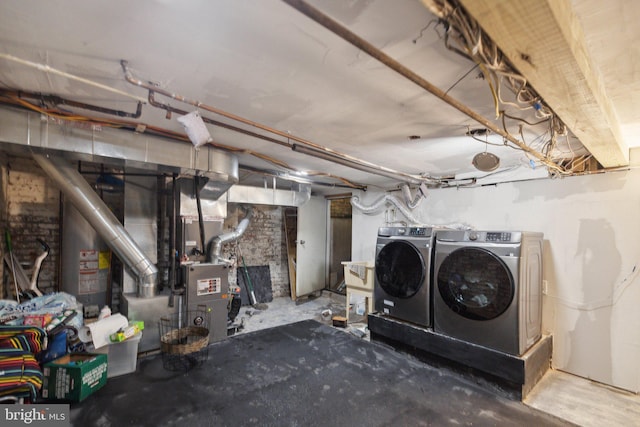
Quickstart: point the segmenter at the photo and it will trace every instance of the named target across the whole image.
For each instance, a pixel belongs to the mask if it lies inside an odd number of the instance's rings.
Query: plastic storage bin
[[[114,377],[134,372],[136,370],[138,347],[140,341],[142,337],[142,331],[127,340],[117,343],[113,343],[91,351],[94,353],[106,354],[108,363],[107,374],[108,378]]]

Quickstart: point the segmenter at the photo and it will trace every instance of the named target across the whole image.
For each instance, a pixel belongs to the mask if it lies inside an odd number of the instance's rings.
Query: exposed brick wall
[[[59,243],[60,239],[59,230],[59,220],[60,192],[51,182],[35,162],[29,158],[7,156],[7,162],[6,173],[2,174],[3,186],[6,190],[4,205],[7,220],[3,225],[8,226],[11,233],[13,250],[20,262],[31,266],[36,258],[41,252],[41,247],[35,238],[40,238],[47,242],[51,249],[49,256],[43,261],[39,278],[39,288],[46,293],[55,291],[58,283]],[[5,249],[3,228],[3,247]],[[26,273],[31,277],[31,270]],[[3,277],[7,275],[7,270]],[[3,290],[5,285],[3,280]]]
[[[350,198],[343,198],[341,199],[337,199],[331,200],[330,206],[331,216],[333,218],[352,218],[352,207],[350,202]]]
[[[14,251],[22,262],[31,264],[40,252],[36,237],[44,239],[51,248],[51,253],[44,263],[40,275],[39,285],[43,292],[52,292],[58,289],[59,278],[58,274],[60,239],[60,192],[32,159],[10,156],[0,157],[0,196],[3,208],[0,217],[3,229],[7,224],[11,232]],[[270,266],[273,297],[290,296],[290,287],[286,243],[283,220],[284,207],[259,205],[253,207],[253,215],[249,226],[239,242],[226,244],[223,248],[222,256],[228,258],[236,254],[236,246],[239,246],[248,266]],[[233,231],[244,216],[244,211],[241,205],[230,203],[228,207],[228,214],[224,224],[224,232]],[[234,269],[230,272],[229,283],[236,283],[238,270]],[[242,265],[239,259],[237,265]]]
[[[286,243],[283,221],[283,208],[276,206],[254,205],[252,218],[246,231],[237,243],[247,266],[261,266],[268,265],[270,269],[273,297],[291,296],[290,289]],[[244,216],[243,208],[237,204],[231,202],[228,206],[228,213],[224,225],[224,232],[233,231]],[[236,243],[228,243],[223,248],[222,255],[225,259],[236,255]],[[237,283],[237,270],[233,269],[230,273],[229,279],[230,283]],[[242,266],[242,261],[238,255],[237,266]]]

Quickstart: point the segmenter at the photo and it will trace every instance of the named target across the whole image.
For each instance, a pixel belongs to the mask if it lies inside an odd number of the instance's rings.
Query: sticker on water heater
[[[395,305],[393,301],[387,300],[386,299],[383,301],[384,305],[388,305],[389,306],[394,307]]]
[[[215,294],[221,292],[221,278],[217,277],[218,278],[201,279],[197,281],[197,296]]]

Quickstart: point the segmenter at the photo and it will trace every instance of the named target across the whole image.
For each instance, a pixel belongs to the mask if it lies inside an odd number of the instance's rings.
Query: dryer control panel
[[[480,242],[503,243],[516,243],[520,241],[520,234],[522,233],[503,231],[482,231],[472,230],[465,232],[463,241]],[[453,241],[459,241],[454,238]],[[441,236],[445,236],[444,232]]]
[[[378,236],[388,237],[395,236],[408,236],[423,237],[427,237],[431,236],[432,232],[432,228],[426,227],[380,227],[378,231]]]

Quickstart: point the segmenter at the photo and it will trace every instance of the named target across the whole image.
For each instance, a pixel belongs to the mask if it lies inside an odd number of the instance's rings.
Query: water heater
[[[108,304],[107,296],[110,266],[110,250],[94,229],[67,199],[63,204],[61,254],[61,290],[65,292],[76,296],[77,301],[85,305],[97,305],[101,307]]]

